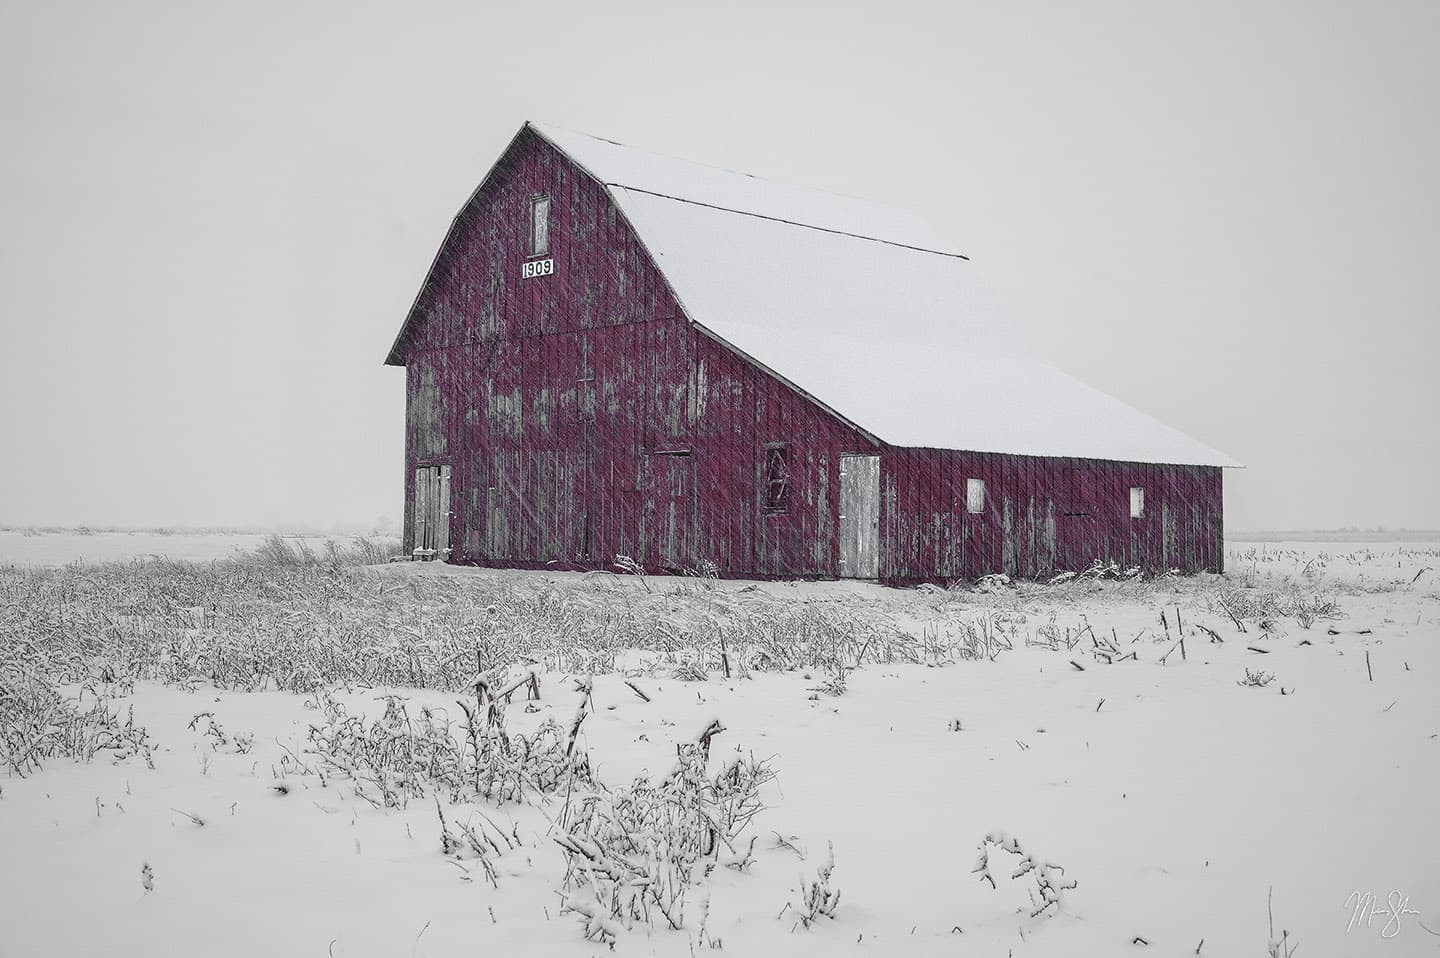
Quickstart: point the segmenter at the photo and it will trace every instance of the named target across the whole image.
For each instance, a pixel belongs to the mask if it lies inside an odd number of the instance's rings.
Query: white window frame
[[[547,196],[536,196],[530,200],[529,237],[530,257],[547,256],[550,249],[550,223],[551,199]]]
[[[985,483],[983,479],[973,478],[966,478],[966,509],[969,514],[980,514],[984,512],[985,496]]]
[[[1130,517],[1133,519],[1144,518],[1144,487],[1130,487]]]
[[[764,483],[762,499],[762,512],[767,515],[785,515],[788,511],[790,488],[790,475],[788,459],[788,443],[767,443],[764,448],[763,468],[764,472]]]

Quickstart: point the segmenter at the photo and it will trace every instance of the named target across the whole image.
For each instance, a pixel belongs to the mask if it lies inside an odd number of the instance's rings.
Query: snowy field
[[[139,559],[163,558],[185,561],[205,561],[228,558],[256,550],[264,545],[270,535],[261,533],[209,533],[137,531],[78,533],[72,531],[42,532],[18,530],[0,530],[0,564],[55,566],[75,562],[106,562]],[[287,536],[284,541],[294,544],[303,543],[316,550],[323,550],[326,541],[349,541],[350,537]],[[398,537],[390,537],[398,550]]]
[[[229,564],[156,563],[0,570],[0,749],[0,955],[604,955],[693,955],[1268,955],[1438,955],[1440,938],[1440,544],[1231,543],[1228,575],[1134,581],[1096,574],[1058,583],[894,590],[861,583],[768,583],[447,569],[432,565],[354,566],[281,554]],[[1012,838],[1037,868],[1012,879],[1024,857],[990,847],[987,882],[975,870],[983,838]]]

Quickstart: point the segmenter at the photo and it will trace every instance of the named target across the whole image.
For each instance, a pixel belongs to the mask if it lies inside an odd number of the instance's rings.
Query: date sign
[[[527,279],[554,274],[554,265],[553,258],[547,258],[542,260],[527,261],[522,266],[522,279]]]

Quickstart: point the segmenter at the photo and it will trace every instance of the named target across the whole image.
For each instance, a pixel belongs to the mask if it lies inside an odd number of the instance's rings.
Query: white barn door
[[[840,462],[839,571],[841,577],[868,579],[878,578],[879,562],[879,525],[880,479],[879,456],[841,455]]]

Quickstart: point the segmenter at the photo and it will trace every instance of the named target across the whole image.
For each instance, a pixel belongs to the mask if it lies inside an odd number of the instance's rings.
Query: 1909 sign
[[[522,267],[522,279],[525,279],[554,274],[554,265],[553,258],[545,258],[547,259],[525,262]]]

